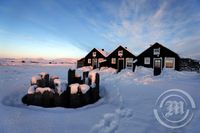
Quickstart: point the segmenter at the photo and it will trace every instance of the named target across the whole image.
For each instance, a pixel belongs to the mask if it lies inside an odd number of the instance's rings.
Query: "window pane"
[[[111,60],[111,64],[116,64],[116,58],[112,58]]]
[[[161,61],[159,60],[155,60],[154,63],[155,61],[154,66],[154,67],[159,68],[161,67]]]
[[[168,59],[170,58],[166,59],[165,60],[165,67],[168,68],[173,68],[174,66],[174,59]]]
[[[150,64],[150,57],[145,57],[144,60],[144,64]]]

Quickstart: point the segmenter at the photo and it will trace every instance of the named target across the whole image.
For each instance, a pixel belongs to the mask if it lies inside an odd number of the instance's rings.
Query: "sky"
[[[0,0],[0,57],[15,58],[22,58],[26,57],[33,58],[82,58],[93,48],[105,49],[106,51],[111,52],[120,45],[127,47],[134,55],[138,55],[152,44],[158,42],[179,54],[182,57],[188,57],[196,59],[200,59],[200,0]]]

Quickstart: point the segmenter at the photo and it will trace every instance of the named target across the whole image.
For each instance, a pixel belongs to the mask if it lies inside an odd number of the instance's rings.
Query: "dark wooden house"
[[[106,60],[106,58],[108,54],[105,50],[104,52],[104,49],[97,49],[95,48],[93,49],[83,58],[77,61],[77,67],[80,66],[78,67],[85,66],[92,66],[94,68],[98,68],[100,67],[100,63]]]
[[[115,49],[112,53],[108,55],[106,59],[106,64],[104,61],[103,64],[105,64],[109,67],[111,67],[119,70],[118,71],[122,70],[120,69],[128,68],[132,69],[133,67],[133,62],[136,58],[136,56],[135,56],[129,51],[128,51],[127,47],[125,47],[119,46],[119,47]]]
[[[179,70],[179,61],[180,59],[179,55],[171,50],[156,42],[156,43],[152,45],[138,56],[137,59],[137,64],[138,66],[142,66],[155,69],[156,68],[161,68],[159,69],[165,68],[169,68],[177,70]]]

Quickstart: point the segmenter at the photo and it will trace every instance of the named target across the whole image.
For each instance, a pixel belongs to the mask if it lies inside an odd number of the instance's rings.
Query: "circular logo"
[[[154,114],[159,123],[166,127],[174,129],[183,127],[189,123],[192,120],[193,116],[193,109],[197,108],[196,107],[195,103],[192,97],[186,92],[182,90],[176,89],[172,89],[166,91],[159,96],[156,102],[154,110]]]

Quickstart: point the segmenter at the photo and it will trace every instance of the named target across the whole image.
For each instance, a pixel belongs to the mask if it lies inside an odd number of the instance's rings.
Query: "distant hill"
[[[77,60],[78,59],[72,58],[65,58],[51,59],[35,58],[0,58],[0,65],[3,66],[8,66],[12,65],[10,66],[17,65],[75,65],[75,64]]]

